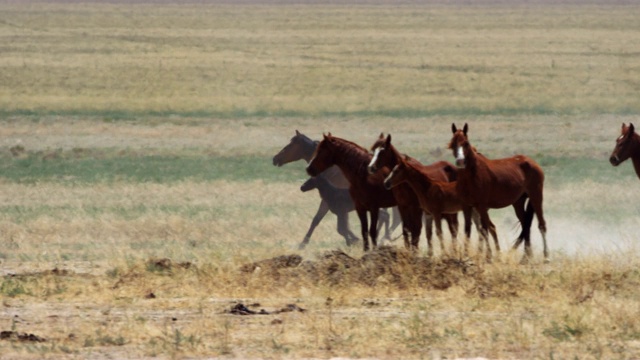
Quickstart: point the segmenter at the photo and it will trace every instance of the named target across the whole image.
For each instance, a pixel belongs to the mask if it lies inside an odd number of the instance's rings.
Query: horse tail
[[[534,213],[534,209],[530,199],[528,199],[526,205],[525,212],[522,225],[521,232],[519,239],[529,239],[530,235],[530,231],[533,221]]]

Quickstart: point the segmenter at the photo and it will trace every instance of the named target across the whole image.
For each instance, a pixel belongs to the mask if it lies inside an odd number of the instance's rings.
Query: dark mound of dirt
[[[44,342],[47,340],[31,333],[21,333],[13,331],[0,331],[0,340],[15,340],[25,342]]]
[[[301,308],[295,304],[288,304],[281,308],[276,310],[268,311],[264,309],[257,310],[252,310],[248,307],[242,303],[237,303],[228,310],[224,312],[235,315],[271,315],[289,312],[305,312],[306,309]],[[250,307],[259,307],[261,304],[251,304]]]
[[[245,273],[254,273],[259,268],[269,268],[268,272],[260,272],[261,276],[266,276],[273,280],[285,280],[289,281],[302,280],[316,284],[327,284],[333,286],[349,286],[353,284],[360,284],[368,286],[375,286],[379,284],[385,284],[403,288],[414,286],[428,287],[436,289],[446,289],[458,283],[465,278],[478,276],[482,271],[470,259],[446,258],[435,259],[422,257],[402,248],[387,246],[383,246],[365,254],[359,260],[339,250],[334,250],[324,253],[316,260],[303,260],[299,255],[286,255],[242,266],[241,271]]]

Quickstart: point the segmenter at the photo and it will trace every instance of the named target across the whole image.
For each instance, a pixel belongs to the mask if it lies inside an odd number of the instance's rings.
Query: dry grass
[[[638,53],[636,5],[531,5],[495,2],[480,6],[393,4],[279,6],[206,4],[175,5],[160,1],[136,5],[9,2],[0,3],[0,106],[3,118],[0,130],[0,160],[30,166],[10,157],[9,149],[19,143],[28,154],[71,153],[82,150],[86,157],[114,154],[128,160],[153,154],[214,158],[218,156],[269,160],[298,129],[316,139],[327,131],[369,147],[380,132],[391,133],[396,147],[426,162],[452,158],[446,149],[451,123],[469,122],[472,143],[491,158],[525,152],[540,162],[546,172],[545,203],[552,263],[542,264],[539,234],[533,229],[534,261],[519,266],[521,252],[504,251],[493,263],[458,256],[424,259],[425,247],[414,257],[396,246],[366,257],[359,248],[344,248],[332,214],[320,224],[306,250],[296,250],[319,203],[317,194],[297,190],[305,176],[302,163],[287,165],[299,169],[299,176],[281,182],[271,175],[283,170],[273,167],[258,180],[194,180],[137,182],[128,180],[76,182],[64,177],[23,183],[4,176],[0,184],[0,349],[3,358],[468,358],[640,358],[639,252],[637,242],[638,182],[629,163],[614,169],[606,162],[621,122],[637,121]],[[504,248],[508,248],[518,229],[511,209],[491,211]],[[301,256],[288,267],[254,263],[284,255]],[[238,303],[269,315],[236,315],[229,312]],[[292,303],[307,311],[281,311]]]
[[[1,66],[0,105],[5,112],[101,113],[108,117],[131,112],[137,114],[174,112],[233,116],[245,114],[402,114],[549,113],[629,113],[639,111],[636,99],[639,74],[636,5],[531,5],[453,6],[408,4],[285,6],[202,4],[146,4],[125,6],[101,3],[81,6],[54,2],[35,6],[22,2],[1,4],[0,35],[3,39]]]

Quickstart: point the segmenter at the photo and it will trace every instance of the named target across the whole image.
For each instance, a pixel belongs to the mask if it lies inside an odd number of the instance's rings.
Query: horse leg
[[[411,248],[411,244],[408,237],[409,231],[408,225],[410,222],[409,217],[410,219],[410,209],[404,206],[402,207],[398,207],[398,209],[402,219],[402,234],[404,242],[405,247],[406,249],[410,249]]]
[[[463,210],[464,224],[465,240],[464,251],[464,255],[467,256],[470,242],[472,220],[473,217],[479,217],[478,213],[473,208],[469,207],[464,207]],[[479,229],[478,225],[479,219],[477,219],[476,227]]]
[[[410,223],[411,243],[411,250],[418,250],[419,246],[420,236],[422,228],[422,223],[423,211],[420,209],[414,209],[410,218],[411,224]]]
[[[377,228],[378,223],[379,211],[381,209],[377,208],[379,209],[374,209],[370,211],[371,220],[370,229],[370,235],[373,249],[377,248],[377,237],[378,233]]]
[[[433,246],[432,242],[433,230],[433,217],[432,215],[425,212],[420,216],[424,218],[425,228],[428,250],[427,249],[428,255],[429,257],[433,256]],[[422,221],[422,219],[419,220]]]
[[[499,242],[495,225],[491,222],[490,223],[489,231],[494,241],[495,249],[496,247],[496,252],[500,253],[501,250]]]
[[[459,223],[458,222],[458,217],[457,213],[455,214],[445,214],[444,216],[447,221],[448,227],[449,230],[452,238],[452,248],[455,253],[457,246],[457,239]]]
[[[491,262],[492,257],[492,253],[491,248],[489,245],[488,234],[488,230],[491,222],[488,213],[488,209],[484,208],[477,208],[480,215],[481,225],[482,225],[481,230],[481,237],[480,242],[486,242],[486,258],[487,262]]]
[[[538,227],[541,233],[543,242],[543,251],[545,262],[549,262],[549,253],[547,245],[546,236],[546,222],[544,218],[542,206],[543,198],[542,190],[541,185],[539,191],[533,192],[530,195],[530,204],[532,204],[538,221]]]
[[[396,228],[402,224],[402,220],[400,212],[397,206],[395,206],[391,208],[392,216],[392,220],[389,231],[392,235]]]
[[[530,239],[530,229],[533,221],[534,211],[531,201],[530,200],[526,207],[522,225],[522,231],[519,240],[520,242],[524,241],[525,253],[521,261],[522,264],[526,264],[531,259],[532,255]]]
[[[363,243],[363,249],[365,252],[369,250],[369,246],[368,231],[367,229],[368,225],[367,213],[366,209],[358,208],[357,206],[356,210],[361,226],[361,231]]]
[[[389,228],[390,222],[390,217],[388,213],[385,209],[380,209],[379,212],[379,222],[377,228],[379,234],[381,229],[383,225],[385,228],[385,235],[383,239],[391,240]]]
[[[329,211],[329,206],[326,201],[322,200],[316,214],[312,220],[312,222],[303,240],[299,245],[299,249],[304,249],[309,242],[312,234],[314,230],[320,222]]]
[[[436,234],[440,242],[441,246],[441,256],[445,254],[446,252],[443,244],[444,244],[443,236],[442,231],[442,215],[434,212],[433,217],[435,224],[436,230]]]
[[[348,212],[343,212],[336,213],[337,217],[337,229],[338,233],[344,237],[347,246],[353,245],[358,239],[356,235],[349,229],[348,216]]]
[[[513,205],[516,216],[522,227],[521,232],[511,249],[516,250],[525,239],[529,235],[525,233],[525,212],[526,214],[525,207],[526,201],[528,196],[524,193]]]

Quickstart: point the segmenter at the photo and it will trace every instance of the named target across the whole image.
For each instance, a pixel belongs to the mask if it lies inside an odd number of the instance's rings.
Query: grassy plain
[[[621,122],[637,122],[640,69],[637,6],[524,4],[434,5],[367,3],[356,5],[173,4],[164,2],[134,4],[1,2],[0,6],[0,108],[2,112],[0,131],[0,330],[34,334],[47,339],[41,342],[0,339],[2,358],[434,358],[638,358],[640,354],[638,223],[638,181],[629,163],[613,169],[607,161]],[[391,133],[398,148],[426,162],[452,158],[446,147],[451,123],[470,123],[472,143],[491,158],[524,153],[539,161],[547,173],[545,199],[552,263],[542,264],[539,234],[534,230],[534,262],[518,266],[520,253],[504,252],[494,264],[455,258],[470,267],[443,286],[437,276],[408,272],[406,264],[391,264],[389,271],[366,283],[307,276],[303,268],[241,272],[242,265],[285,254],[296,254],[314,262],[337,247],[357,260],[363,256],[360,248],[347,249],[335,231],[335,216],[327,215],[304,252],[296,249],[318,205],[319,196],[297,190],[305,177],[303,162],[275,168],[270,159],[298,129],[316,139],[326,130],[368,147],[380,132]],[[506,249],[518,231],[511,209],[491,213]],[[308,311],[240,316],[226,312],[238,302],[273,311],[293,302]],[[438,258],[432,266],[449,271]]]

